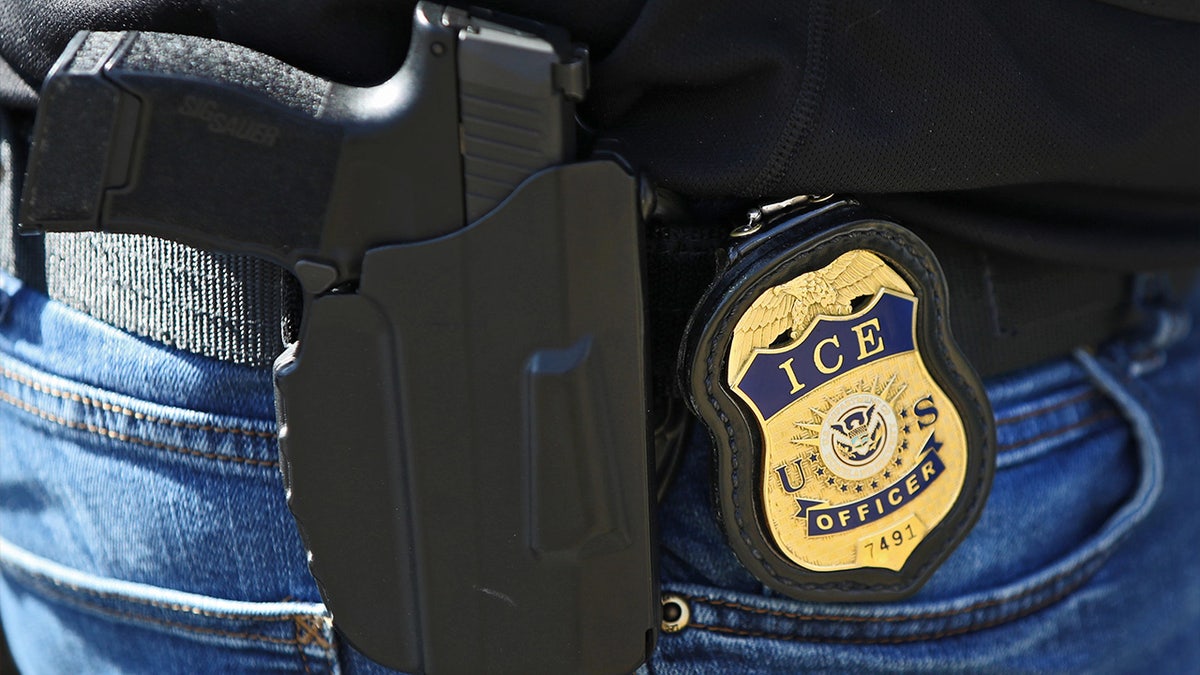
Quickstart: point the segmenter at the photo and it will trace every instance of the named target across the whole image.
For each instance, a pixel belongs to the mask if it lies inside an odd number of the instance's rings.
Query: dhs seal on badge
[[[897,224],[872,216],[853,203],[841,202],[778,220],[775,226],[731,249],[728,266],[705,295],[689,327],[680,365],[692,407],[711,430],[717,451],[718,511],[729,540],[744,565],[769,586],[800,600],[893,600],[915,592],[971,528],[983,507],[994,470],[995,437],[990,407],[976,375],[955,345],[949,327],[946,283],[935,258],[919,238]]]

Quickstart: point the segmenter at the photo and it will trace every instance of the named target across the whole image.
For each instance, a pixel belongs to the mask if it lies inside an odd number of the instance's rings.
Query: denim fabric
[[[856,605],[799,603],[770,593],[738,564],[713,519],[708,438],[698,431],[660,511],[663,592],[681,595],[692,613],[688,627],[663,636],[646,672],[1051,671],[1092,672],[1197,671],[1200,659],[1200,564],[1195,560],[1200,524],[1200,334],[1183,339],[1179,316],[1159,312],[1143,332],[1091,354],[1083,353],[987,383],[997,418],[1000,453],[995,486],[979,525],[918,595],[904,602]],[[305,555],[286,507],[276,456],[270,374],[184,354],[112,329],[0,276],[0,612],[17,662],[25,673],[110,672],[382,672],[338,639],[305,566]]]
[[[697,442],[661,511],[664,592],[681,595],[691,611],[688,628],[662,637],[648,673],[726,672],[1184,672],[1200,672],[1200,489],[1200,334],[1185,338],[1189,315],[1162,311],[1149,316],[1150,330],[1109,346],[1096,356],[1087,353],[987,382],[998,431],[998,465],[993,489],[978,525],[919,593],[908,601],[876,604],[812,604],[776,596],[740,567],[709,514],[709,463],[706,437]],[[1199,295],[1190,304],[1193,316],[1200,307]]]
[[[0,566],[0,610],[18,666],[27,673],[321,671],[335,669],[331,622],[305,567],[305,553],[289,519],[276,454],[269,373],[231,366],[158,347],[59,306],[5,278],[0,283]]]

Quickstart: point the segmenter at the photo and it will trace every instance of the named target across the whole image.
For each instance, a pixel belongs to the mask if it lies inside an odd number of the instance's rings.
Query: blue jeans
[[[1200,499],[1200,333],[1183,338],[1181,316],[1163,311],[1131,339],[987,382],[1001,445],[996,480],[986,510],[970,536],[914,599],[888,604],[810,604],[775,596],[739,566],[712,517],[708,439],[697,432],[659,514],[663,592],[679,595],[690,609],[690,623],[678,633],[664,634],[646,672],[1049,671],[1099,672],[1196,671],[1200,662]],[[0,613],[19,667],[26,673],[295,671],[359,673],[379,670],[338,639],[305,564],[305,555],[286,506],[276,456],[270,373],[194,357],[120,332],[54,303],[0,274]],[[1200,294],[1189,305],[1200,316]]]

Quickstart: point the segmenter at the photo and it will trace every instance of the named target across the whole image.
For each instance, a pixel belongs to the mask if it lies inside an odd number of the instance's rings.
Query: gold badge
[[[732,545],[748,568],[770,585],[798,598],[865,600],[896,598],[914,591],[965,534],[983,506],[994,463],[990,412],[981,388],[950,338],[940,268],[917,237],[891,223],[854,221],[839,224],[834,216],[858,213],[852,206],[841,206],[798,219],[820,220],[828,229],[804,228],[797,241],[762,242],[730,267],[727,286],[717,283],[692,324],[691,367],[692,405],[712,429],[720,455],[721,515]]]
[[[766,290],[735,326],[730,358],[729,385],[753,409],[764,439],[762,474],[763,507],[769,531],[779,548],[798,565],[817,571],[878,567],[899,570],[926,534],[944,518],[961,491],[966,457],[965,436],[958,412],[942,403],[946,398],[927,371],[915,346],[916,299],[910,287],[877,256],[867,251],[855,250],[843,254],[827,266]],[[862,308],[854,312],[853,299],[870,298]],[[769,346],[784,333],[787,344],[773,349]]]

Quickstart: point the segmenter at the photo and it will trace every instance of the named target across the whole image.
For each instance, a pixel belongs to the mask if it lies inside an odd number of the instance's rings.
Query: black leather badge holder
[[[903,227],[868,213],[853,202],[843,201],[781,217],[730,249],[725,268],[703,298],[690,323],[681,356],[682,389],[714,438],[719,519],[742,564],[770,587],[793,598],[817,601],[874,601],[899,599],[916,592],[970,530],[985,503],[994,471],[995,437],[991,410],[979,380],[951,336],[947,286],[937,260],[921,240]]]

